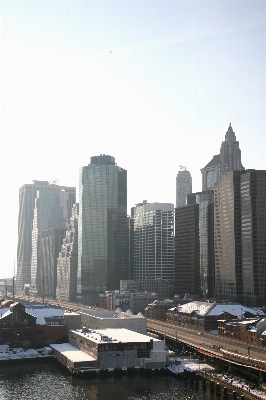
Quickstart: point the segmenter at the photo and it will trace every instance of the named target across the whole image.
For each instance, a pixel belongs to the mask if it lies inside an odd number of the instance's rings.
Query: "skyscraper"
[[[212,159],[205,167],[201,169],[202,179],[202,191],[207,190],[214,190],[214,188],[215,184],[219,181],[220,177],[220,155],[214,155]]]
[[[223,141],[221,146],[220,153],[220,175],[226,172],[233,171],[242,170],[244,169],[241,163],[241,151],[239,147],[239,143],[236,139],[235,133],[232,128],[230,123],[227,131],[225,137],[225,141]]]
[[[192,193],[192,178],[190,172],[186,170],[186,167],[184,167],[180,166],[180,169],[177,175],[176,180],[176,207],[186,206],[187,202],[187,195]]]
[[[241,228],[241,208],[240,183],[241,171],[231,171],[221,175],[221,180],[216,186],[214,192],[214,235],[215,257],[215,285],[216,299],[242,302],[242,251]]]
[[[133,208],[134,222],[134,280],[157,279],[163,279],[174,280],[174,205],[169,203],[147,203],[147,200],[142,203],[138,204]]]
[[[192,204],[182,207],[176,208],[175,213],[175,289],[177,294],[183,297],[187,292],[191,295],[200,295],[201,291],[200,284],[200,252],[199,229],[199,204]]]
[[[243,303],[252,306],[261,306],[266,304],[266,170],[246,170],[241,176],[240,186],[241,194],[241,228],[242,250],[242,268],[243,290]]]
[[[24,284],[31,284],[31,268],[32,246],[32,235],[35,200],[38,191],[48,191],[55,186],[68,192],[70,196],[70,202],[75,204],[76,190],[74,187],[57,186],[53,183],[51,184],[47,181],[41,181],[35,180],[30,184],[25,184],[19,188],[19,205],[18,228],[17,264],[16,285],[16,291],[21,292],[24,288]]]
[[[201,292],[204,298],[208,298],[213,296],[213,284],[212,280],[214,268],[213,252],[211,250],[211,244],[213,247],[213,234],[214,234],[212,226],[209,221],[213,221],[213,209],[212,207],[214,194],[212,190],[206,190],[196,194],[196,202],[199,206],[199,231],[200,253],[200,282]]]
[[[129,275],[128,244],[127,199],[127,171],[116,165],[114,157],[105,154],[91,157],[91,164],[80,169],[79,215],[78,262],[78,293],[83,293],[86,302],[95,304],[98,299],[97,293],[100,291],[118,289],[120,279],[128,279]]]
[[[32,235],[32,248],[31,271],[31,287],[35,289],[40,295],[43,291],[47,294],[54,296],[56,287],[57,260],[63,239],[65,236],[65,229],[71,214],[72,205],[70,195],[66,190],[62,189],[57,185],[53,185],[46,191],[42,190],[37,192],[37,196],[35,200],[35,204]],[[47,293],[47,289],[53,293]]]
[[[77,279],[78,257],[78,212],[79,204],[75,204],[72,209],[72,215],[69,223],[67,226],[66,236],[63,241],[57,262],[57,281],[56,298],[61,301],[68,302],[75,302],[77,294]]]

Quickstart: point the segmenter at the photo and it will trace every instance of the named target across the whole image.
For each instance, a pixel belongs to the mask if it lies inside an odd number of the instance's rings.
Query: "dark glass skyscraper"
[[[199,204],[191,204],[186,206],[177,208],[175,210],[175,287],[176,293],[182,297],[187,293],[191,295],[201,295],[200,278],[200,251],[199,228]]]
[[[78,270],[78,293],[83,293],[85,301],[94,303],[97,298],[97,294],[99,291],[119,289],[119,283],[120,279],[129,279],[127,204],[127,171],[116,165],[114,156],[104,155],[91,157],[91,164],[80,169],[79,207]]]

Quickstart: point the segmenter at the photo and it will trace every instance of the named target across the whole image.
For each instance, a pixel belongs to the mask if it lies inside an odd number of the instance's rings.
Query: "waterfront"
[[[53,363],[30,364],[9,366],[1,366],[0,373],[0,400],[62,400],[104,400],[108,399],[123,400],[193,400],[214,399],[216,395],[202,392],[201,388],[197,391],[189,385],[185,385],[183,381],[169,376],[160,376],[145,378],[140,376],[89,380],[80,380],[74,379],[70,376],[59,366]]]

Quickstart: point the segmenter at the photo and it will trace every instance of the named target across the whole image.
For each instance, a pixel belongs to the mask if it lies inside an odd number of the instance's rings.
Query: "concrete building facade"
[[[187,202],[187,195],[192,193],[192,178],[190,172],[186,170],[186,167],[184,167],[180,166],[180,169],[177,175],[176,180],[176,207],[186,206]]]
[[[143,281],[147,279],[149,280],[164,279],[174,281],[174,205],[170,203],[147,203],[146,200],[142,203],[138,204],[133,208],[134,220],[134,280],[138,280]]]

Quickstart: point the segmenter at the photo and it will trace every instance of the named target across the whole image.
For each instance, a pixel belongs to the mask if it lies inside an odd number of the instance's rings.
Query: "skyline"
[[[128,214],[131,207],[145,199],[149,202],[169,202],[175,204],[175,180],[180,165],[186,166],[192,177],[192,192],[201,191],[201,170],[219,151],[230,121],[240,146],[243,166],[247,169],[265,169],[266,127],[265,119],[266,87],[266,5],[264,1],[116,1],[23,1],[1,1],[1,77],[2,89],[1,115],[1,278],[13,276],[13,266],[16,259],[19,187],[34,180],[58,180],[58,185],[79,187],[79,169],[90,163],[90,157],[105,153],[115,157],[117,164],[128,171]]]

